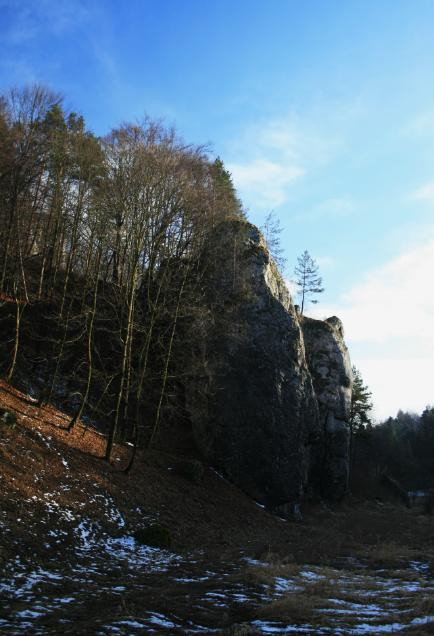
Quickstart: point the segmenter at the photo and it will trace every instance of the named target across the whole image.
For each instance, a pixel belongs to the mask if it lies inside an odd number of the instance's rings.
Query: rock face
[[[348,485],[349,453],[349,421],[351,405],[352,377],[351,365],[348,350],[344,342],[343,326],[340,320],[334,316],[322,321],[302,316],[301,321],[305,345],[307,363],[311,372],[319,409],[321,426],[323,431],[323,441],[314,471],[317,483],[315,488],[330,499],[339,499],[346,493]]]
[[[256,500],[283,513],[292,514],[310,486],[319,480],[319,465],[330,482],[328,492],[345,492],[347,479],[342,452],[347,441],[340,427],[346,418],[350,385],[343,372],[348,360],[346,349],[338,330],[342,327],[336,318],[319,324],[318,334],[308,320],[298,315],[284,282],[270,256],[264,239],[256,227],[244,221],[232,220],[217,227],[207,245],[204,260],[204,290],[209,311],[197,324],[197,341],[193,358],[191,378],[186,388],[186,400],[196,443],[207,461]],[[309,344],[306,356],[304,331]]]

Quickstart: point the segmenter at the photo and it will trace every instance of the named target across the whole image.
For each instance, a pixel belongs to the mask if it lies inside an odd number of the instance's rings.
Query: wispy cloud
[[[425,203],[434,204],[434,181],[426,183],[411,194],[410,199]]]
[[[4,30],[3,37],[10,46],[20,46],[44,34],[60,35],[66,31],[74,29],[89,17],[89,12],[82,0],[63,1],[59,0],[40,0],[33,2],[26,0],[0,0],[0,9],[9,11],[11,18],[8,25]]]
[[[343,219],[353,214],[357,208],[356,204],[350,196],[346,195],[332,197],[320,202],[309,209],[305,209],[301,212],[295,214],[291,217],[295,221],[317,221],[325,219]]]
[[[315,259],[315,260],[321,270],[324,269],[331,269],[335,267],[336,265],[336,259],[330,256],[320,256]]]
[[[403,127],[401,131],[404,137],[417,138],[425,138],[434,136],[434,109],[427,109],[415,114]]]
[[[228,154],[233,160],[228,162],[228,168],[231,172],[236,186],[243,200],[250,206],[261,209],[270,209],[284,204],[289,198],[291,189],[298,180],[308,173],[312,166],[327,162],[336,150],[336,141],[309,127],[308,123],[295,115],[279,118],[247,126],[238,139],[233,142]]]
[[[12,68],[17,82],[31,83],[40,79],[40,52],[52,45],[54,40],[60,41],[62,46],[71,50],[80,47],[85,50],[90,65],[96,62],[100,70],[99,77],[103,77],[113,100],[123,95],[121,76],[116,61],[116,43],[113,38],[110,17],[104,4],[89,3],[84,0],[41,0],[37,2],[30,0],[0,0],[0,9],[4,16],[0,31],[5,48],[5,52],[0,61],[0,69],[9,75]],[[60,56],[45,56],[43,62],[44,78],[63,75],[62,80],[67,80],[70,75],[70,69],[64,68],[64,59]]]
[[[394,259],[369,273],[363,281],[356,285],[335,305],[319,306],[309,313],[318,317],[334,314],[338,315],[343,321],[350,349],[354,352],[356,365],[360,368],[365,380],[373,392],[378,417],[383,417],[396,413],[398,408],[420,411],[430,401],[434,401],[434,394],[432,382],[432,364],[434,357],[434,296],[431,292],[434,267],[434,238],[419,245],[406,250]]]
[[[293,182],[304,174],[304,170],[300,167],[296,165],[286,164],[271,160],[264,157],[260,157],[247,163],[229,163],[228,168],[232,175],[235,184],[238,190],[248,198],[249,202],[253,200],[256,206],[263,208],[273,208],[282,205],[287,199],[287,190]]]

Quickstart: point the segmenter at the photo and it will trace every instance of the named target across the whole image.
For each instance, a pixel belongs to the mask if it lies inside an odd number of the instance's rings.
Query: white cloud
[[[425,184],[418,189],[412,193],[411,198],[412,199],[425,203],[434,204],[434,180]]]
[[[298,117],[292,115],[285,118],[274,119],[248,126],[237,139],[232,142],[232,149],[225,155],[233,158],[227,165],[242,199],[248,206],[265,210],[280,206],[287,201],[294,183],[302,177],[315,165],[327,162],[336,149],[336,143],[317,131],[312,129]]]
[[[325,269],[331,269],[335,268],[336,264],[336,260],[332,257],[328,256],[320,256],[315,259],[315,260],[320,269],[320,270]]]
[[[434,239],[408,249],[389,262],[370,272],[364,281],[354,286],[336,305],[320,306],[309,313],[318,317],[335,314],[341,318],[344,324],[347,342],[355,362],[372,391],[378,417],[395,414],[398,409],[421,411],[427,403],[434,400],[433,368],[434,358],[434,304],[433,283],[434,261]]]
[[[265,158],[258,158],[246,164],[237,163],[232,163],[228,164],[228,168],[232,175],[235,184],[238,190],[242,193],[248,193],[248,198],[254,200],[256,206],[267,208],[269,207],[274,208],[284,203],[287,198],[287,189],[295,180],[304,174],[304,170],[296,165],[283,165]]]
[[[415,138],[423,138],[424,140],[434,135],[434,110],[430,109],[418,113],[409,120],[402,130],[402,134],[406,137]]]
[[[394,359],[361,358],[356,365],[373,394],[374,404],[374,417],[380,422],[390,416],[395,416],[399,409],[412,412],[421,413],[427,404],[434,402],[433,387],[433,359],[416,357],[417,358],[406,357]]]

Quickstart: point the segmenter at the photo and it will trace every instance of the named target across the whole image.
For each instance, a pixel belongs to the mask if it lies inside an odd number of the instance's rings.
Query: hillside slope
[[[97,431],[85,428],[81,422],[70,435],[63,430],[68,417],[51,406],[37,408],[32,399],[2,381],[0,385],[0,407],[18,415],[16,426],[0,425],[0,630],[2,634],[75,634],[220,633],[235,634],[286,633],[288,626],[313,634],[324,628],[327,632],[361,633],[352,627],[361,603],[373,604],[366,596],[378,587],[376,603],[384,603],[384,616],[374,612],[371,634],[399,619],[403,628],[415,629],[421,616],[426,617],[434,589],[431,575],[434,558],[432,547],[433,520],[399,508],[374,504],[361,504],[330,509],[320,504],[306,512],[302,524],[290,523],[269,513],[209,468],[205,468],[202,482],[196,483],[177,475],[178,454],[159,451],[139,457],[129,477],[121,472],[131,448],[117,445],[112,465],[102,460],[106,441]],[[135,541],[132,534],[156,521],[169,528],[173,539],[170,550],[151,548]],[[348,605],[347,614],[317,612],[316,608],[331,605],[330,597]],[[357,613],[353,606],[356,591],[360,596]]]

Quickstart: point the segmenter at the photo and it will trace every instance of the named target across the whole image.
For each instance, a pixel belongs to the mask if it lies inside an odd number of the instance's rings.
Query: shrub
[[[144,545],[159,548],[169,548],[171,544],[171,535],[169,530],[165,527],[159,524],[154,524],[146,528],[139,529],[133,534],[136,541]]]
[[[17,422],[17,418],[15,414],[9,411],[2,409],[0,409],[0,424],[14,428]]]

